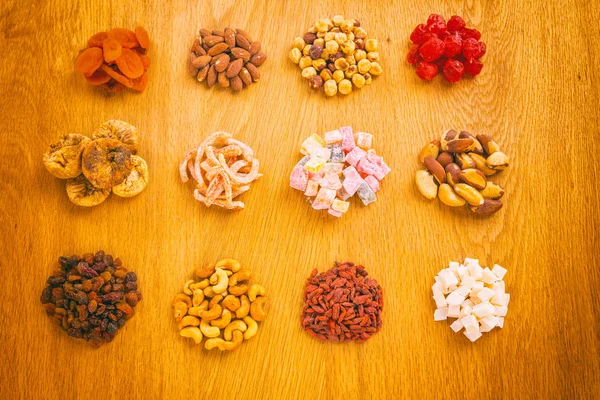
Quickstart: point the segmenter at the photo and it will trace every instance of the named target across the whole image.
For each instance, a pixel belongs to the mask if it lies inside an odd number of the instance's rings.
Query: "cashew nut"
[[[210,321],[210,324],[217,327],[221,329],[225,328],[230,324],[232,316],[230,311],[226,309],[224,309],[220,318]]]
[[[232,271],[233,274],[241,269],[241,265],[238,260],[232,259],[224,259],[217,262],[217,263],[215,267],[217,268],[221,268],[223,269]]]
[[[212,286],[209,286],[203,290],[206,297],[207,297],[211,298],[215,296],[215,293]]]
[[[218,268],[215,272],[210,278],[210,282],[213,286],[213,291],[218,294],[226,291],[227,289],[230,278],[227,275],[223,269]],[[233,274],[232,279],[234,275]]]
[[[242,295],[240,298],[241,305],[240,306],[236,311],[236,318],[241,319],[248,315],[250,308],[250,302],[246,295]]]
[[[214,273],[215,268],[216,267],[212,264],[209,265],[204,267],[199,267],[195,269],[194,274],[196,276],[202,279],[207,278]]]
[[[238,284],[238,282],[245,281],[251,279],[251,272],[248,270],[243,269],[239,271],[232,275],[229,279],[229,286],[234,286]]]
[[[253,337],[257,332],[258,327],[257,323],[254,319],[249,316],[247,316],[243,318],[243,321],[247,324],[247,329],[244,333],[244,339],[248,340],[249,339]]]
[[[256,284],[252,284],[254,285],[251,285],[248,291],[248,296],[250,301],[253,302],[255,301],[258,295],[263,296],[265,295],[265,288],[260,285]]]
[[[178,324],[178,329],[181,330],[185,327],[190,326],[197,326],[200,324],[200,320],[196,317],[195,316],[187,315],[181,319]]]
[[[240,284],[242,285],[233,286],[229,287],[229,293],[235,296],[240,296],[248,291],[248,285],[244,284]]]
[[[187,308],[192,307],[192,302],[190,298],[186,295],[182,293],[179,293],[175,298],[172,303],[172,306],[174,306],[179,302],[183,302],[189,307]]]
[[[193,297],[192,302],[194,307],[196,307],[200,305],[204,300],[205,297],[204,292],[200,289],[195,289],[193,292]]]
[[[202,320],[200,323],[200,329],[204,336],[205,336],[209,338],[215,338],[219,336],[220,334],[220,330],[219,328],[215,326],[211,326],[208,321]]]
[[[215,305],[215,306],[206,311],[202,311],[199,316],[203,319],[201,320],[210,321],[216,319],[220,317],[222,313],[222,307],[218,304]]]
[[[180,336],[193,339],[196,344],[200,344],[203,338],[203,337],[202,333],[198,327],[193,326],[189,326],[180,330]]]
[[[224,336],[225,340],[230,341],[232,338],[232,332],[236,330],[243,332],[247,331],[247,327],[245,323],[241,320],[236,320],[227,325],[227,326],[224,331]]]
[[[209,309],[212,309],[214,305],[218,304],[223,300],[223,296],[221,295],[215,295],[209,302]]]
[[[191,289],[190,290],[190,285],[194,283],[194,280],[192,279],[190,280],[189,280],[185,283],[183,291],[184,293],[191,296],[193,293]]]
[[[229,277],[233,275],[233,272],[229,270],[225,270],[226,275]]]
[[[238,297],[231,295],[229,295],[225,297],[221,303],[222,306],[234,312],[240,307],[240,301]]]
[[[180,301],[174,305],[174,316],[177,321],[180,321],[186,314],[188,310],[188,306],[184,302]]]
[[[191,315],[195,316],[200,317],[201,312],[208,310],[209,306],[208,308],[209,301],[205,299],[200,305],[196,307],[192,307],[188,309],[188,314]]]
[[[202,290],[209,286],[209,280],[207,279],[205,279],[201,281],[190,285],[190,289],[194,290],[196,289],[200,289]]]
[[[267,299],[267,298],[262,296],[258,298],[253,302],[252,303],[250,309],[250,316],[257,321],[264,321],[266,317],[266,313],[265,306]]]
[[[217,347],[222,351],[226,350],[230,351],[238,347],[242,343],[243,339],[243,333],[237,330],[233,332],[233,341],[226,341],[220,338],[210,339],[205,342],[205,347],[207,350],[211,350]]]

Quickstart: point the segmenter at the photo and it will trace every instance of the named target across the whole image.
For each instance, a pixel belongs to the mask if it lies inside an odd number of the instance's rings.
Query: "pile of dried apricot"
[[[136,128],[127,122],[116,120],[109,120],[101,125],[93,134],[91,138],[80,134],[69,134],[61,136],[59,142],[51,145],[49,150],[43,156],[44,165],[49,172],[60,179],[67,179],[66,189],[69,198],[75,205],[88,207],[98,205],[108,198],[111,192],[121,197],[132,197],[142,192],[146,187],[148,180],[148,167],[145,160],[136,155],[139,140]]]
[[[146,88],[148,81],[147,71],[150,66],[150,59],[146,56],[150,42],[147,31],[139,25],[134,31],[122,28],[111,29],[107,32],[100,32],[92,36],[88,41],[88,47],[81,52],[75,62],[75,71],[82,74],[91,85],[102,85],[107,91],[118,92],[126,87],[136,91],[142,91]]]

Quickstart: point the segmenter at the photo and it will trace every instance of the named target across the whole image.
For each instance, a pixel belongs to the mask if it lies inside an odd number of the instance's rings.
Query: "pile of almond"
[[[223,31],[217,30],[200,29],[199,35],[193,43],[189,57],[189,68],[191,75],[201,82],[206,81],[209,87],[213,87],[218,82],[222,88],[230,87],[234,92],[238,92],[260,79],[259,67],[265,62],[266,56],[261,50],[261,42],[255,41],[242,29],[225,28]]]
[[[419,154],[419,159],[426,169],[417,171],[415,178],[418,189],[424,197],[431,200],[437,197],[445,204],[452,207],[468,205],[471,211],[479,215],[490,215],[501,209],[503,204],[499,200],[504,194],[503,188],[487,179],[492,175],[509,167],[509,157],[501,151],[498,145],[490,136],[482,134],[475,136],[465,130],[459,133],[454,130],[448,130],[442,135],[441,140],[435,140],[425,146]]]

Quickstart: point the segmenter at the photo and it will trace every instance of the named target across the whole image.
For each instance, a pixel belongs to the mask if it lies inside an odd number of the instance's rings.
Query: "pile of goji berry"
[[[335,267],[323,273],[319,273],[315,268],[306,284],[304,296],[305,304],[302,317],[302,327],[312,336],[321,340],[326,340],[342,342],[349,341],[363,342],[379,331],[382,325],[381,314],[383,303],[382,288],[374,279],[368,278],[368,274],[362,265],[355,266],[352,262],[346,262],[342,264],[335,263]]]
[[[446,22],[442,16],[437,14],[431,14],[428,19],[427,24],[420,24],[415,28],[410,37],[413,44],[408,54],[407,59],[410,64],[417,64],[416,73],[421,79],[432,80],[438,73],[442,73],[448,82],[455,83],[462,79],[465,73],[475,76],[481,72],[483,65],[480,59],[486,52],[486,44],[480,41],[481,35],[478,30],[466,28],[465,20],[458,16],[453,16]]]

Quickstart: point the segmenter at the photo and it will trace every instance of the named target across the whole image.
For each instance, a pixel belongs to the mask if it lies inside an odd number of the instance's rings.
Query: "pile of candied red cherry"
[[[465,20],[458,16],[453,16],[446,22],[442,16],[437,14],[430,14],[426,24],[418,24],[409,38],[413,43],[406,60],[411,64],[417,64],[416,73],[421,79],[432,80],[440,71],[448,82],[455,83],[462,79],[465,73],[475,76],[480,73],[483,65],[479,59],[486,53],[486,44],[480,41],[481,35],[478,30],[466,28]]]

